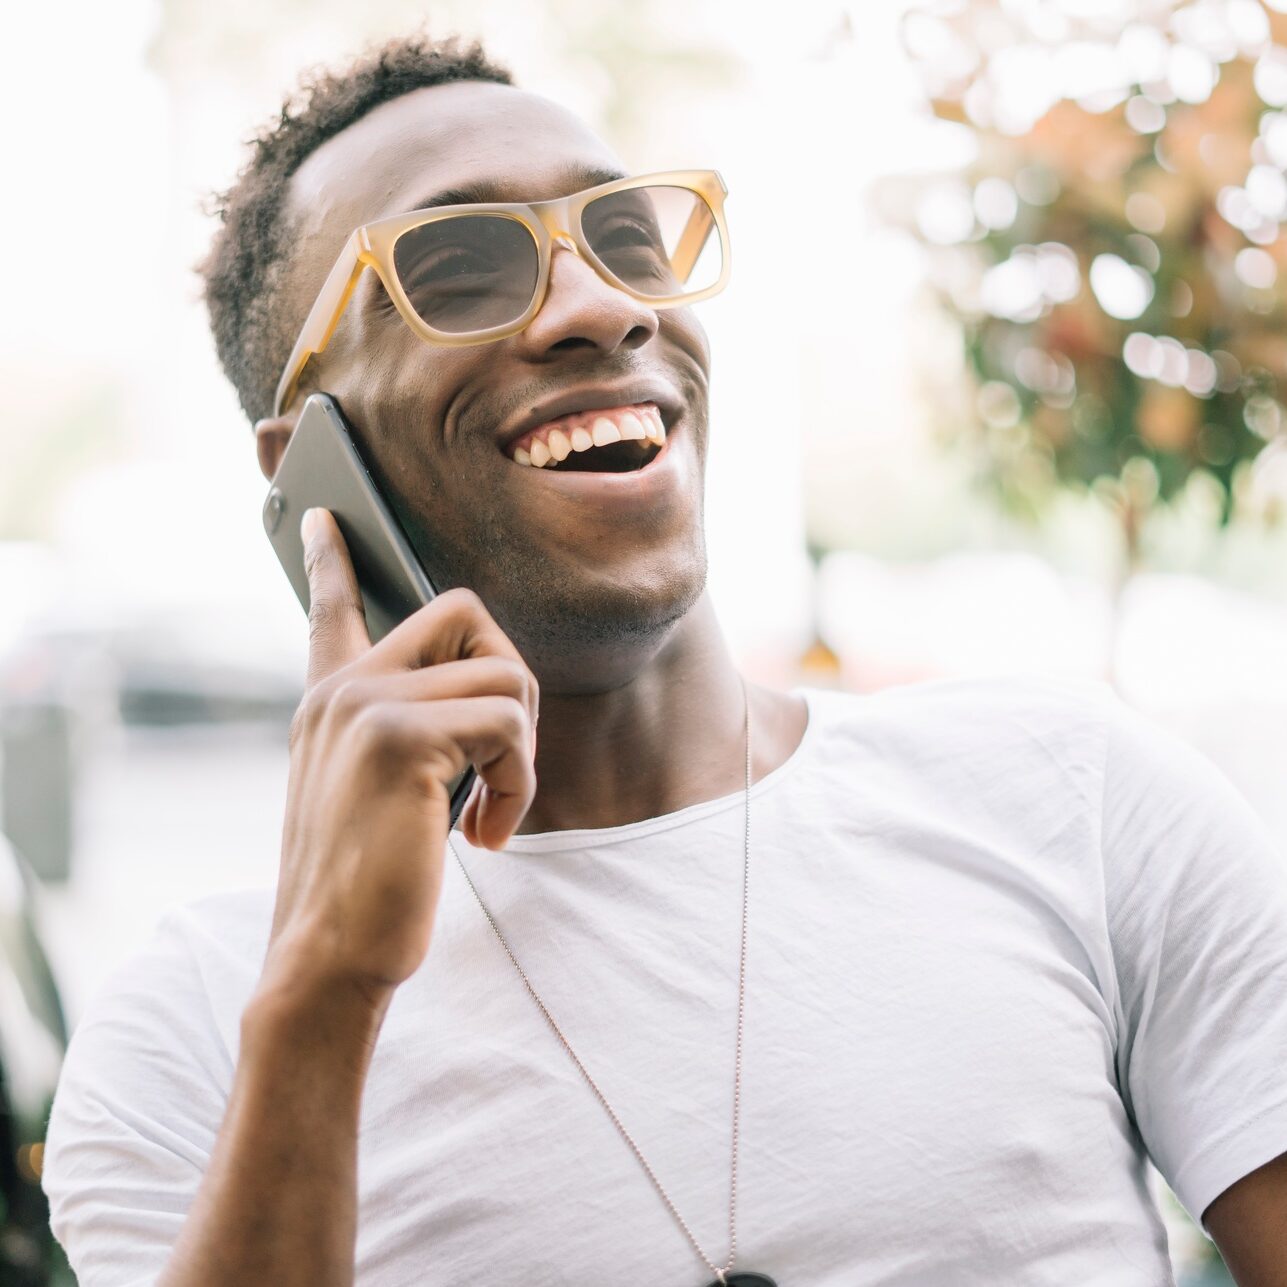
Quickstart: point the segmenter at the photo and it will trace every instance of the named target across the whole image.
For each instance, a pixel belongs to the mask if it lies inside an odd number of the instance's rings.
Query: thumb
[[[300,528],[304,547],[304,565],[309,585],[309,649],[307,686],[311,687],[369,649],[371,645],[360,591],[347,546],[333,515],[326,508],[310,508],[303,515]]]

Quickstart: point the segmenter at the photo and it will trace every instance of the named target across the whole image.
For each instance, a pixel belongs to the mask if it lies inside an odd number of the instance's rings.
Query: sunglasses
[[[274,414],[280,415],[292,404],[308,360],[326,348],[365,268],[373,268],[398,313],[415,333],[429,343],[459,346],[495,341],[520,332],[539,312],[547,287],[555,242],[580,255],[607,283],[657,310],[685,305],[716,295],[727,283],[731,264],[723,204],[728,189],[717,171],[674,171],[611,181],[567,196],[535,203],[496,203],[445,206],[392,216],[358,227],[349,237],[307,317],[278,385]]]

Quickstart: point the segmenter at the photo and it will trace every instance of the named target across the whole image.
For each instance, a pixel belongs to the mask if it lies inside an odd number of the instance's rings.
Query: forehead
[[[578,117],[545,97],[506,85],[468,80],[419,89],[380,105],[312,152],[292,178],[286,204],[301,228],[321,239],[333,255],[353,227],[380,217],[416,208],[439,190],[479,184],[494,185],[497,200],[537,200],[567,194],[566,171],[573,167],[623,170],[619,157]]]

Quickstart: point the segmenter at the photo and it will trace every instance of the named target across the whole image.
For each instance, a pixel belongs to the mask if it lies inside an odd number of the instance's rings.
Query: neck
[[[665,643],[626,683],[598,692],[557,693],[542,689],[537,740],[537,795],[518,833],[609,827],[651,818],[736,791],[744,781],[744,706],[741,679],[726,646],[707,595],[703,595]],[[768,737],[767,755],[760,746],[764,739],[756,713],[760,702],[750,693],[757,766],[773,756],[775,736]],[[775,694],[762,694],[776,706],[781,699]]]

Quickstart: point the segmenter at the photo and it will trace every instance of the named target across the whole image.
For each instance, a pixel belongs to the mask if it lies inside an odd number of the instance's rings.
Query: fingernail
[[[301,518],[300,533],[302,540],[306,543],[311,539],[317,529],[318,517],[318,511],[315,506],[306,510]]]

